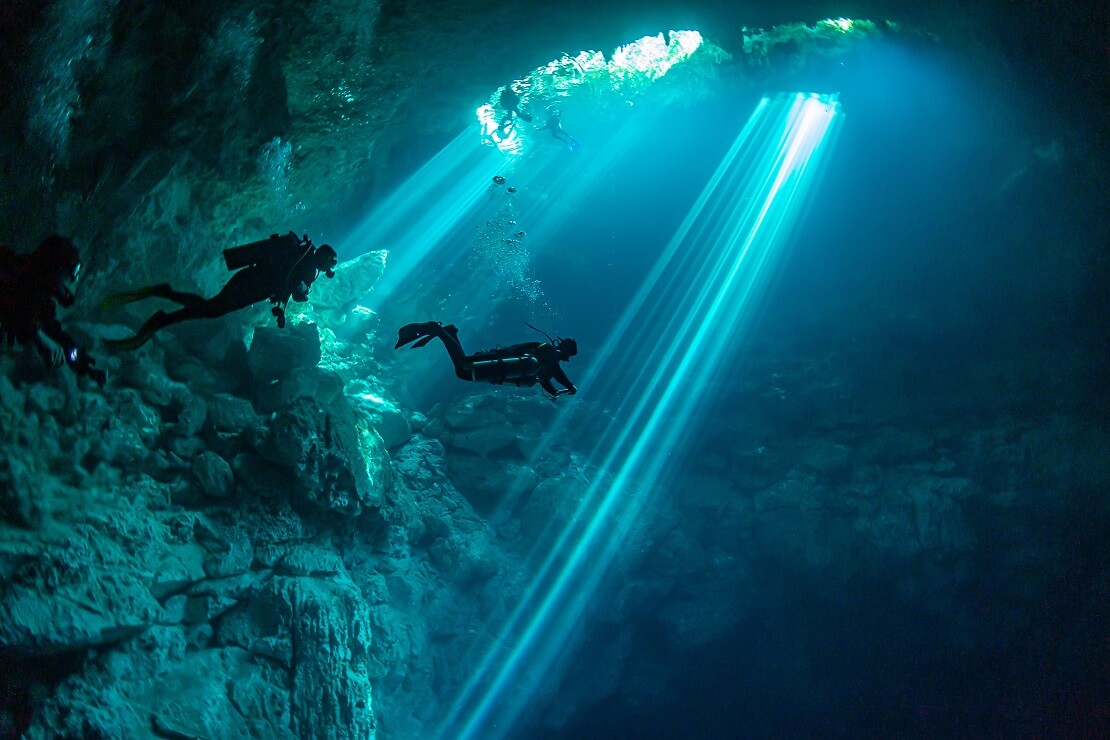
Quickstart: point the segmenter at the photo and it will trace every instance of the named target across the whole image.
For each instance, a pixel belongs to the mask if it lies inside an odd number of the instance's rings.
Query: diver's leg
[[[197,312],[189,318],[216,318],[247,307],[269,298],[275,287],[263,272],[255,267],[248,267],[234,274],[216,295],[190,307]]]
[[[197,294],[178,291],[173,290],[169,284],[164,283],[152,286],[147,289],[151,297],[157,297],[169,300],[184,306],[193,306],[201,304],[207,299]]]
[[[423,347],[434,338],[440,339],[448,353],[459,377],[467,380],[471,379],[469,372],[469,360],[458,338],[458,329],[453,325],[444,326],[438,322],[431,321],[407,324],[399,329],[395,349],[414,342],[413,348]]]
[[[132,337],[118,340],[108,339],[104,340],[104,344],[112,349],[126,351],[137,349],[149,341],[156,332],[165,327],[191,318],[196,318],[196,311],[194,307],[185,307],[171,313],[159,311],[152,315]]]
[[[173,291],[169,284],[164,283],[149,286],[135,290],[113,294],[105,298],[100,304],[100,308],[112,308],[128,304],[149,298],[158,297],[173,301],[182,305],[190,305],[205,299],[196,294]]]

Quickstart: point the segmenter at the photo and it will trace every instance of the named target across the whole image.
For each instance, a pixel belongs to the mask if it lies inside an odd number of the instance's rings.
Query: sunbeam
[[[744,335],[746,324],[781,260],[833,132],[839,106],[835,97],[799,94],[761,101],[598,355],[585,382],[604,383],[603,370],[615,347],[646,347],[640,371],[633,384],[639,395],[632,407],[619,413],[592,454],[589,467],[598,471],[568,529],[563,531],[519,604],[439,728],[441,737],[498,737],[506,735],[542,682],[552,680],[551,668],[568,647],[597,588],[654,491],[653,483],[662,477],[690,421],[704,408],[706,382],[727,369],[725,361]]]

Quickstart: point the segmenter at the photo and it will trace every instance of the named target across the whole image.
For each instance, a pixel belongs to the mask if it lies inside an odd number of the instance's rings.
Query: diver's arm
[[[32,334],[32,342],[44,362],[53,368],[57,368],[65,363],[66,353],[66,347],[44,328],[40,328]]]
[[[35,343],[40,349],[40,353],[45,350],[50,352],[49,358],[44,354],[44,358],[54,367],[60,367],[64,362],[78,375],[86,375],[96,382],[99,386],[103,386],[106,380],[106,372],[94,368],[96,362],[61,326],[59,321],[55,319],[45,323],[41,329],[35,333]]]
[[[576,387],[566,374],[561,365],[558,365],[553,374],[554,379],[564,386],[565,386],[565,390],[559,392],[573,395],[577,393],[577,389]]]

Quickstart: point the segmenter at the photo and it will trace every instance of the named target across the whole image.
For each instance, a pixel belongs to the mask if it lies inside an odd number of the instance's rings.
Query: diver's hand
[[[66,362],[70,365],[74,372],[79,375],[85,375],[92,379],[98,386],[103,387],[106,380],[106,374],[103,370],[99,370],[94,367],[96,363],[95,359],[84,350],[76,346],[74,346],[66,352],[65,357]]]
[[[275,316],[277,323],[279,329],[284,329],[286,323],[285,312],[280,306],[276,306],[272,308],[271,313]]]
[[[79,364],[74,368],[77,373],[86,375],[96,383],[98,387],[103,388],[107,377],[105,371],[94,368],[96,363],[94,359],[86,353],[82,352],[79,359]]]
[[[86,374],[102,389],[106,381],[106,371],[95,369],[89,368]]]
[[[44,331],[39,330],[34,337],[34,343],[38,351],[44,362],[52,368],[57,369],[66,363],[66,353],[65,348],[51,338]]]

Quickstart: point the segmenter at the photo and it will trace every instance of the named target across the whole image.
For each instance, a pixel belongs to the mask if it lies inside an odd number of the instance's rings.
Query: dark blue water
[[[1005,414],[1033,423],[1062,414],[1106,427],[1106,378],[1105,217],[1099,176],[1085,167],[1080,135],[1021,91],[999,89],[969,60],[925,46],[892,45],[871,50],[813,76],[810,90],[839,93],[845,116],[839,139],[780,275],[729,375],[713,390],[715,407],[687,437],[688,452],[706,448],[718,422],[760,413],[738,387],[751,365],[833,355],[837,369],[874,408],[896,405],[901,424],[952,430]],[[772,551],[750,549],[745,564],[757,573],[744,600],[753,605],[728,635],[678,655],[669,649],[663,625],[648,618],[637,624],[631,650],[647,672],[666,671],[660,695],[646,696],[634,683],[573,715],[559,731],[543,734],[538,723],[519,737],[799,737],[1078,736],[1106,723],[1107,653],[1100,634],[1107,623],[1106,603],[1097,603],[1110,559],[1105,533],[1108,507],[1098,486],[1075,490],[1049,470],[1024,482],[1018,503],[1004,512],[970,501],[966,513],[976,544],[961,563],[888,563],[881,552],[843,546],[841,568],[815,569]],[[562,333],[575,333],[584,349],[604,340],[621,311],[739,129],[761,90],[738,88],[704,103],[678,109],[645,149],[621,165],[611,187],[594,193],[536,264]],[[906,578],[953,580],[940,604],[903,589]],[[563,683],[586,680],[593,668],[589,649]],[[594,646],[618,639],[625,626],[590,633]],[[1054,141],[1065,148],[1059,159],[1033,151]],[[772,429],[785,423],[770,414],[758,421]],[[982,472],[985,490],[1002,485]],[[627,364],[613,363],[612,373],[631,372]],[[805,418],[789,422],[808,432]]]

